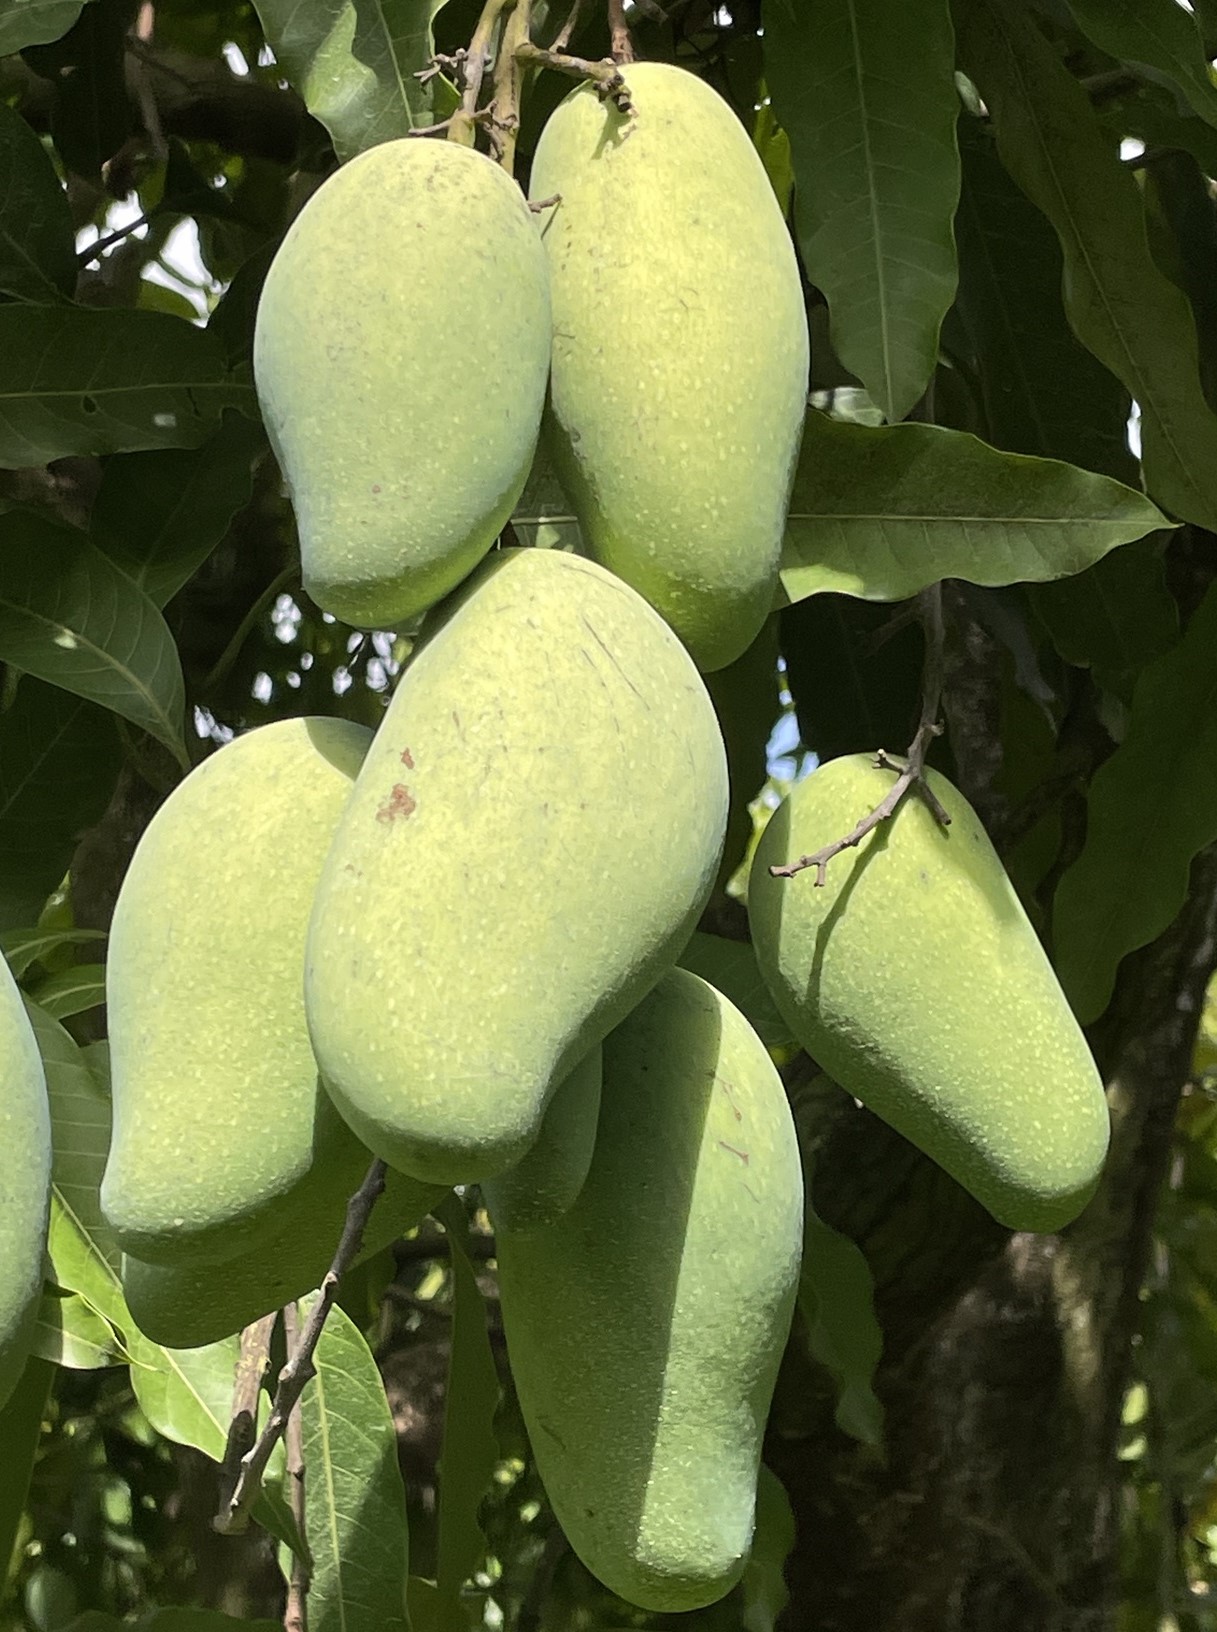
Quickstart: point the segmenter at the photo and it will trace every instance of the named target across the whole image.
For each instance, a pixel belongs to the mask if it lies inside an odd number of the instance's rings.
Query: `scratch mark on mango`
[[[750,1154],[720,1139],[718,1143],[720,1147],[739,1158],[746,1167],[750,1164]]]

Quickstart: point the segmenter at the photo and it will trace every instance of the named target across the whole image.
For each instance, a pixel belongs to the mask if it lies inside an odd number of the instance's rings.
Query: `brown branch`
[[[462,90],[460,107],[448,122],[447,139],[461,142],[465,145],[474,145],[480,94],[492,45],[502,14],[513,0],[486,0],[467,49],[461,54],[460,67]]]
[[[518,46],[528,42],[531,18],[531,0],[511,0],[511,8],[507,15],[494,72],[494,93],[491,104],[492,111],[491,134],[497,146],[496,157],[509,176],[514,174],[515,149],[520,120],[523,67],[517,53]]]
[[[635,59],[635,53],[624,9],[624,0],[607,0],[607,7],[610,35],[610,53],[613,61],[617,64],[631,64]]]
[[[611,57],[594,61],[537,46],[529,40],[515,48],[518,61],[540,67],[546,67],[571,77],[586,79],[595,85],[599,96],[604,100],[611,100],[621,114],[628,115],[635,111],[618,65]]]
[[[582,11],[584,0],[573,0],[572,7],[562,28],[551,43],[550,49],[556,52],[565,53],[576,28]]]
[[[233,1395],[227,1439],[220,1477],[221,1507],[229,1501],[239,1478],[241,1461],[255,1443],[257,1428],[257,1406],[262,1383],[269,1364],[269,1349],[277,1314],[271,1313],[245,1327],[241,1334],[238,1358],[234,1370]]]
[[[386,1164],[380,1158],[373,1162],[359,1190],[349,1201],[341,1239],[303,1330],[280,1373],[269,1418],[253,1447],[241,1458],[235,1487],[212,1524],[222,1534],[238,1534],[247,1528],[251,1509],[258,1498],[265,1470],[276,1444],[284,1437],[292,1411],[309,1381],[316,1375],[314,1356],[326,1319],[336,1299],[338,1284],[357,1256],[370,1213],[385,1184]]]
[[[305,1538],[306,1502],[305,1470],[300,1403],[297,1399],[289,1415],[285,1444],[289,1503],[300,1538]],[[292,1561],[283,1623],[285,1632],[307,1632],[307,1597],[310,1584],[310,1571],[308,1558],[293,1551]],[[283,1308],[285,1339],[290,1353],[299,1344],[299,1307],[293,1302]]]
[[[892,816],[909,790],[914,787],[943,827],[950,825],[950,817],[932,791],[925,776],[925,758],[931,743],[944,730],[938,719],[944,675],[944,634],[941,588],[940,583],[922,592],[919,601],[926,634],[926,652],[922,683],[922,699],[920,719],[903,767],[881,749],[876,756],[876,765],[899,773],[886,797],[844,836],[790,864],[770,866],[770,876],[790,878],[809,868],[816,868],[815,888],[824,887],[828,863],[844,850],[857,847],[869,833]]]

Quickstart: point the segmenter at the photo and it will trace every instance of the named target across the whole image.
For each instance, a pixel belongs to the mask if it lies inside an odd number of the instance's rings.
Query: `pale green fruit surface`
[[[585,1565],[616,1593],[649,1610],[682,1611],[714,1602],[738,1580],[751,1540],[762,1433],[792,1312],[802,1242],[802,1179],[795,1133],[784,1090],[765,1048],[739,1011],[697,975],[673,969],[606,1042],[600,1119],[591,1171],[566,1217],[544,1231],[496,1233],[505,1332],[514,1378],[538,1469],[563,1530]]]
[[[124,1254],[120,1275],[127,1304],[136,1325],[151,1340],[170,1348],[192,1348],[218,1341],[319,1286],[333,1259],[345,1222],[345,1203],[330,1195],[314,1205],[306,1193],[289,1201],[273,1215],[260,1242],[219,1265],[153,1265]],[[356,1264],[371,1256],[419,1223],[447,1192],[389,1171],[384,1192],[373,1207]],[[372,1157],[365,1151],[365,1168]]]
[[[235,739],[197,767],[171,794],[142,837],[120,891],[111,931],[107,975],[114,1124],[101,1193],[102,1208],[126,1252],[168,1265],[228,1258],[260,1241],[277,1207],[306,1195],[314,1205],[341,1204],[357,1187],[370,1159],[339,1117],[319,1084],[303,1010],[304,939],[316,882],[371,734],[361,726],[333,719],[292,719],[265,726]]]
[[[730,664],[753,641],[770,609],[808,389],[808,334],[801,283],[791,239],[762,164],[739,120],[717,92],[686,70],[659,63],[634,63],[622,69],[636,112],[625,117],[587,85],[574,91],[547,120],[537,147],[529,186],[532,199],[561,198],[540,215],[551,275],[554,333],[547,441],[593,554],[647,597],[685,642],[701,669]]]
[[[792,862],[847,834],[890,790],[894,776],[861,754],[831,760],[800,782],[775,813],[762,836],[749,877],[749,912],[757,958],[775,999],[795,1035],[830,1076],[938,1162],[1000,1221],[1012,1229],[1055,1230],[1078,1214],[1096,1187],[1109,1139],[1109,1113],[1093,1059],[1045,954],[978,818],[958,790],[932,771],[929,784],[953,820],[944,829],[914,792],[903,800],[894,818],[829,862],[825,887],[816,889],[814,868],[787,880],[770,877],[769,866]]]
[[[0,1162],[0,1407],[9,1397],[27,1360],[42,1283],[51,1179],[51,1130],[46,1085],[40,1053],[19,992],[7,963],[0,955],[0,1149],[4,1153]]]
[[[553,550],[503,551],[487,562],[413,656],[373,744],[335,837],[316,896],[306,967],[306,1002],[313,1042],[325,1082],[359,1138],[384,1159],[417,1177],[451,1185],[488,1178],[519,1161],[537,1138],[547,1102],[559,1082],[674,962],[712,886],[723,836],[727,794],[724,750],[704,684],[675,636],[634,591],[592,562]]]
[[[499,166],[462,144],[404,139],[376,145],[341,168],[318,189],[288,231],[267,276],[257,315],[253,365],[264,419],[292,495],[299,529],[305,588],[320,607],[359,627],[391,627],[412,619],[460,583],[485,553],[509,516],[527,475],[538,435],[550,355],[550,310],[546,262],[536,224],[519,190]]]
[[[601,1095],[602,1069],[601,1049],[597,1047],[562,1081],[549,1103],[536,1141],[519,1163],[484,1184],[484,1198],[496,1227],[520,1231],[553,1223],[569,1209],[582,1187],[592,1159]]]

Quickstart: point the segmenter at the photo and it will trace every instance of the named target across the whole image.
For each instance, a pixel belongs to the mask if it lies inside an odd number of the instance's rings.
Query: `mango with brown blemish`
[[[578,1199],[556,1224],[522,1233],[500,1226],[496,1235],[504,1324],[511,1365],[537,1466],[563,1531],[586,1566],[625,1600],[654,1611],[689,1611],[721,1598],[739,1578],[751,1541],[761,1439],[792,1311],[802,1247],[802,1177],[795,1131],[782,1084],[763,1044],[738,1010],[702,978],[677,968],[669,973],[604,1043],[603,1090],[593,1163]]]
[[[318,887],[309,938],[305,990],[312,1039],[326,1085],[360,1139],[390,1163],[421,1179],[452,1185],[489,1178],[520,1161],[535,1141],[554,1089],[676,960],[713,884],[724,832],[728,783],[721,735],[704,684],[679,641],[636,592],[593,562],[555,551],[528,548],[495,554],[446,608],[410,659],[343,816]]]

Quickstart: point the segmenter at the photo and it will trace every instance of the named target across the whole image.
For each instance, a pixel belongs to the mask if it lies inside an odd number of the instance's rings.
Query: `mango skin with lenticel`
[[[47,1089],[39,1048],[17,986],[6,961],[0,955],[0,1138],[4,1154],[0,1169],[0,1408],[9,1399],[28,1358],[42,1284],[50,1196],[52,1141]]]
[[[326,1085],[359,1138],[394,1167],[430,1182],[457,1184],[487,1179],[520,1161],[536,1140],[549,1100],[565,1077],[675,962],[713,885],[726,822],[727,776],[722,739],[704,684],[678,640],[636,592],[591,561],[552,550],[517,549],[498,552],[443,609],[404,672],[340,823],[318,887],[308,942],[305,993],[312,1040]]]
[[[342,1207],[372,1159],[351,1134],[320,1087],[304,1014],[303,978],[305,935],[317,878],[372,734],[359,725],[337,719],[305,718],[275,722],[242,735],[202,762],[172,793],[144,832],[122,885],[112,925],[107,972],[113,1111],[112,1143],[101,1187],[101,1205],[125,1252],[157,1264],[215,1263],[257,1246],[283,1206]]]
[[[517,1233],[501,1226],[496,1235],[504,1325],[511,1365],[537,1466],[562,1529],[584,1564],[615,1593],[648,1610],[692,1611],[723,1597],[740,1576],[751,1542],[761,1440],[793,1306],[802,1246],[802,1180],[796,1137],[783,1086],[763,1044],[738,1010],[702,978],[676,968],[606,1040],[600,1120],[591,1170],[570,1212],[548,1228]]]
[[[734,111],[707,83],[684,69],[662,63],[632,63],[620,68],[634,111],[624,115],[589,84],[572,91],[547,121],[537,146],[529,186],[534,201],[553,200],[541,215],[553,303],[553,355],[545,437],[592,554],[652,601],[705,672],[728,665],[753,642],[772,606],[786,513],[806,408],[809,351],[805,303],[792,240],[762,163]]]
[[[828,863],[825,886],[816,888],[814,867],[789,878],[772,878],[769,867],[791,863],[844,836],[889,793],[895,775],[862,754],[831,760],[799,783],[775,813],[760,840],[749,879],[749,916],[758,962],[780,1011],[802,1044],[827,1073],[941,1165],[1002,1223],[1015,1230],[1056,1231],[1075,1217],[1094,1193],[1108,1145],[1110,1116],[1094,1061],[1049,962],[978,817],[957,789],[933,770],[928,784],[952,820],[945,828],[914,790],[904,797],[894,817]]]
[[[275,256],[260,299],[254,343],[254,372],[265,424],[290,489],[298,523],[305,588],[321,608],[358,627],[391,628],[414,619],[460,583],[479,561],[509,518],[530,467],[540,425],[550,354],[548,271],[536,224],[520,191],[501,168],[469,147],[449,142],[400,139],[369,148],[328,178],[300,212]]]

